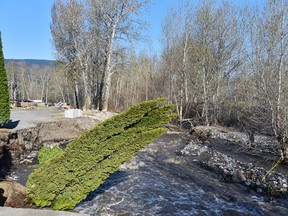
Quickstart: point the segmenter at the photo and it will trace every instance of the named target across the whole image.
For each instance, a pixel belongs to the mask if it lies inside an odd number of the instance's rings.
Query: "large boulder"
[[[12,207],[16,208],[23,207],[25,203],[24,204],[24,200],[26,196],[26,189],[23,185],[16,183],[18,182],[10,181],[4,181],[0,182],[0,204],[1,206]]]

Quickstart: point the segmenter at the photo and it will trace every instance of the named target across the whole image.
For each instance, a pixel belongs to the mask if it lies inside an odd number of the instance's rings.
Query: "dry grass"
[[[54,119],[65,118],[65,116],[64,112],[56,112],[58,113],[51,114],[49,117],[49,118]]]

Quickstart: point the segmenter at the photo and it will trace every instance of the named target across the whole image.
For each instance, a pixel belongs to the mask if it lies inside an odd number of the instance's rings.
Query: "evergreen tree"
[[[10,117],[10,104],[8,88],[8,83],[7,76],[5,68],[3,50],[2,51],[2,46],[1,31],[0,34],[0,125],[1,125],[6,122],[9,121]]]
[[[167,129],[161,127],[176,115],[170,114],[174,106],[170,105],[160,106],[164,99],[156,99],[158,100],[146,101],[135,105],[123,112],[99,124],[94,128],[88,131],[67,145],[65,151],[61,151],[57,154],[44,162],[42,166],[29,176],[27,184],[27,194],[33,203],[41,207],[51,206],[56,210],[72,209],[92,191],[98,188],[110,174],[118,170],[119,166],[132,157],[151,142],[166,133]],[[48,155],[44,156],[45,148],[42,155],[47,158]]]

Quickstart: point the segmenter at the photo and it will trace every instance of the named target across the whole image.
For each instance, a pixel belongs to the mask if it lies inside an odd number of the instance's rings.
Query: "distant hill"
[[[51,66],[55,65],[56,61],[52,60],[48,60],[34,59],[5,59],[5,64],[9,63],[10,62],[14,62],[18,63],[20,62],[24,62],[29,66],[33,65],[37,65],[41,67],[50,66]]]

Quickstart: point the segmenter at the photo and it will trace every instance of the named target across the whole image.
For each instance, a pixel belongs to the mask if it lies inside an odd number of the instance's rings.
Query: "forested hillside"
[[[5,64],[9,64],[14,62],[14,63],[18,64],[22,62],[26,63],[28,66],[37,65],[41,67],[50,66],[56,65],[55,64],[56,62],[52,60],[35,59],[5,59]]]

